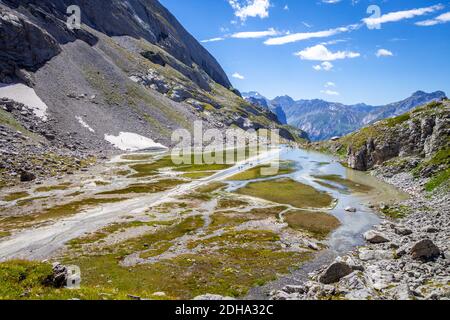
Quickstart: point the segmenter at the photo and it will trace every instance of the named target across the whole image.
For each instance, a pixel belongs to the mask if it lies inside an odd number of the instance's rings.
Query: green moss
[[[3,197],[3,201],[9,201],[7,202],[13,201],[24,198],[29,196],[29,193],[27,192],[13,192],[15,193],[11,193]]]
[[[405,217],[410,213],[410,209],[408,207],[404,206],[399,206],[395,207],[386,207],[382,209],[381,210],[382,214],[392,219],[401,219]]]
[[[162,180],[156,182],[144,184],[132,184],[127,188],[109,191],[103,192],[97,195],[111,195],[134,194],[157,193],[171,189],[181,184],[185,183],[187,181],[170,179]]]
[[[222,247],[224,246],[228,247],[232,246],[253,245],[260,244],[263,242],[271,243],[272,244],[280,240],[278,235],[270,231],[250,230],[244,231],[230,231],[223,234],[219,236],[214,237],[203,240],[193,241],[188,244],[189,249],[195,248],[200,245],[206,246],[217,245]]]
[[[296,170],[293,168],[291,163],[281,163],[278,172],[268,175],[262,175],[262,171],[260,171],[264,168],[270,168],[267,166],[259,166],[238,174],[226,180],[233,181],[238,181],[253,180],[275,176],[281,175],[285,175],[293,173]]]
[[[166,226],[172,225],[175,221],[154,221],[150,222],[136,221],[128,221],[130,222],[118,223],[114,223],[103,228],[102,229],[88,235],[79,238],[73,239],[66,244],[71,248],[80,248],[82,245],[95,243],[100,241],[104,239],[110,235],[119,232],[123,232],[127,229],[139,227],[144,226],[153,226],[157,225]]]
[[[66,190],[72,185],[69,183],[62,183],[64,184],[54,185],[56,186],[40,187],[35,189],[35,192],[48,192],[60,190]]]
[[[434,155],[430,161],[428,163],[429,165],[446,166],[450,166],[450,147],[447,147],[447,148],[440,150],[434,154]]]
[[[120,176],[126,176],[132,173],[131,172],[130,170],[118,170],[114,172],[115,175]]]
[[[346,157],[348,147],[350,147],[354,150],[358,150],[364,146],[370,139],[376,139],[382,136],[384,131],[382,123],[374,125],[363,128],[356,132],[342,138],[338,141],[343,145],[339,150],[340,154],[345,154]]]
[[[238,208],[240,208],[248,206],[250,204],[246,201],[235,199],[224,198],[219,200],[216,208],[219,209]]]
[[[95,88],[100,91],[105,101],[109,105],[125,105],[126,101],[123,94],[121,94],[121,90],[119,86],[114,82],[110,80],[108,75],[104,74],[97,70],[93,67],[89,66],[82,67],[82,70],[85,76],[85,79]]]
[[[10,232],[2,231],[0,231],[0,239],[3,238],[10,236],[11,234]]]
[[[255,197],[278,203],[291,205],[298,208],[321,208],[328,207],[332,204],[333,198],[326,193],[317,190],[310,186],[298,182],[291,179],[281,179],[251,183],[244,187],[236,191],[239,194]]]
[[[204,178],[209,177],[216,173],[217,172],[194,172],[190,173],[186,173],[181,176],[184,178],[186,178],[195,180]]]
[[[252,220],[250,215],[239,214],[221,213],[214,213],[211,217],[211,223],[208,228],[209,233],[210,232],[221,229],[227,229],[238,226],[248,221]]]
[[[48,280],[52,275],[52,266],[48,263],[35,262],[16,260],[0,263],[0,300],[66,300],[74,298],[79,299],[99,300],[108,299],[128,299],[126,292],[119,292],[107,288],[96,286],[82,286],[80,290],[61,289],[52,287]]]
[[[386,121],[386,125],[391,128],[404,123],[405,122],[410,120],[411,118],[411,117],[410,113],[405,113],[405,114],[392,118],[387,119]]]
[[[23,206],[30,204],[31,204],[36,201],[41,200],[47,199],[50,197],[32,197],[34,198],[29,198],[17,201],[16,205],[20,207]]]
[[[314,175],[313,177],[324,181],[331,182],[335,183],[354,192],[365,193],[370,192],[373,188],[369,186],[362,184],[360,184],[344,178],[338,175]],[[321,183],[322,185],[327,186],[327,184]],[[328,184],[328,186],[332,187],[332,185]]]
[[[291,267],[296,268],[312,256],[308,253],[297,253],[277,251],[266,249],[238,248],[220,249],[216,253],[200,254],[187,254],[153,264],[125,268],[120,266],[115,255],[108,255],[89,257],[83,257],[70,262],[80,266],[83,274],[83,284],[89,287],[97,286],[147,298],[151,297],[151,293],[161,291],[166,293],[168,299],[191,299],[196,296],[207,293],[220,294],[225,296],[240,297],[244,296],[252,286],[264,284],[275,279],[277,274],[286,274]]]
[[[145,154],[131,154],[129,155],[125,155],[121,156],[121,159],[129,161],[145,161],[150,160],[155,157],[153,156],[155,155]]]
[[[446,169],[446,170],[439,173],[434,176],[426,183],[425,188],[426,191],[431,192],[435,190],[443,185],[447,185],[447,189],[449,189],[450,173],[450,168]]]
[[[211,193],[219,190],[222,189],[227,186],[227,184],[220,182],[212,182],[214,183],[209,183],[208,185],[201,187],[197,188],[196,191],[196,192],[203,193]]]
[[[33,134],[30,132],[21,125],[11,114],[4,110],[0,108],[0,124],[7,126],[29,136]]]
[[[167,168],[171,168],[174,167],[173,161],[172,160],[170,156],[168,156],[160,159],[154,162],[150,163],[136,164],[129,167],[137,172],[137,173],[129,177],[136,178],[152,176],[157,175],[159,170]]]
[[[329,234],[340,226],[340,221],[335,217],[329,214],[320,212],[294,211],[296,212],[289,212],[284,215],[284,219],[288,224],[292,228],[298,230],[302,230],[310,233],[316,237],[321,239],[326,238]]]
[[[223,211],[214,213],[211,217],[211,223],[208,228],[208,231],[211,232],[219,229],[223,229],[227,230],[240,225],[244,223],[249,221],[260,220],[264,220],[268,218],[272,218],[279,219],[279,214],[283,211],[287,209],[287,207],[281,206],[275,206],[277,207],[272,207],[256,208],[246,212],[240,212],[233,210]]]
[[[0,220],[0,227],[5,228],[5,227],[10,228],[23,227],[50,220],[59,218],[66,217],[73,215],[81,211],[86,208],[108,203],[113,203],[122,201],[125,199],[115,198],[100,199],[98,198],[90,198],[76,201],[65,204],[52,207],[45,210],[40,213],[27,215],[13,216],[7,217]]]

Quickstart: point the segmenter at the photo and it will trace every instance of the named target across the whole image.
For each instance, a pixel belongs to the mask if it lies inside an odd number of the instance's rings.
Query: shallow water
[[[307,263],[291,274],[262,287],[255,288],[250,291],[248,298],[259,299],[267,298],[267,293],[273,290],[278,290],[288,284],[300,283],[308,279],[308,273],[320,267],[329,263],[337,256],[348,252],[355,248],[364,244],[363,234],[381,222],[381,218],[370,206],[407,199],[408,196],[395,188],[363,172],[356,171],[345,167],[335,158],[329,155],[300,149],[283,148],[280,154],[280,160],[289,160],[296,163],[296,171],[288,176],[295,180],[331,194],[337,201],[335,207],[328,212],[340,220],[341,226],[333,232],[327,241],[329,248],[318,254],[314,260]],[[316,175],[338,175],[355,183],[369,186],[374,189],[366,193],[353,193],[349,190],[341,187],[341,190],[321,185],[316,182]],[[231,184],[230,190],[244,186],[249,182]],[[357,209],[356,213],[345,212],[346,207],[352,207]],[[337,186],[331,181],[330,185]]]
[[[340,220],[342,225],[332,234],[329,240],[329,248],[337,253],[343,253],[359,245],[363,244],[362,234],[367,231],[380,222],[380,219],[373,209],[368,208],[370,204],[378,204],[401,200],[408,196],[391,186],[365,173],[346,168],[331,156],[325,154],[299,149],[295,149],[283,148],[280,153],[280,161],[291,161],[295,163],[295,172],[285,176],[331,194],[337,201],[335,207],[328,212],[334,215]],[[368,193],[354,193],[340,186],[341,190],[321,185],[316,182],[316,175],[338,175],[357,184],[363,184],[374,188]],[[229,186],[228,191],[234,191],[245,186],[248,183],[261,180],[256,180],[229,182]],[[345,207],[353,207],[357,209],[357,213],[349,213],[345,211]],[[280,177],[271,177],[263,180],[276,179]],[[334,183],[329,183],[336,186]]]

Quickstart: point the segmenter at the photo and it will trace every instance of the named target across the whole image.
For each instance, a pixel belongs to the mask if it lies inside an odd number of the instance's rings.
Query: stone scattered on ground
[[[382,234],[382,233],[371,230],[371,231],[366,232],[364,235],[365,240],[370,243],[375,244],[384,243],[389,242],[389,241],[386,235]]]
[[[335,262],[310,274],[310,280],[295,286],[289,285],[278,291],[271,292],[271,299],[278,300],[307,300],[330,299],[367,300],[389,299],[400,300],[450,300],[450,195],[444,190],[439,190],[432,195],[425,194],[422,187],[424,183],[422,179],[415,179],[409,174],[402,173],[389,175],[389,179],[384,175],[377,175],[382,179],[411,194],[411,199],[401,203],[410,208],[411,213],[404,218],[395,220],[386,220],[363,236],[367,239],[367,245],[356,249],[344,256],[337,258]]]

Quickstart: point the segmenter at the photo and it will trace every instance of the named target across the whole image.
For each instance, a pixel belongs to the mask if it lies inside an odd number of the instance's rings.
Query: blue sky
[[[179,20],[189,32],[213,54],[222,66],[235,87],[242,91],[257,91],[270,98],[286,94],[296,99],[309,99],[318,98],[350,104],[362,102],[374,105],[380,105],[404,99],[417,90],[431,91],[442,90],[450,96],[450,1],[400,0],[191,0],[160,0]],[[375,6],[371,13],[367,13],[368,6]]]

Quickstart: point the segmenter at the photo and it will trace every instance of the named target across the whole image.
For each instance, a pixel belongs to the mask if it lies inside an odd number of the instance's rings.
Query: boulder
[[[28,171],[23,170],[20,174],[20,181],[23,182],[30,182],[35,180],[36,178],[35,174],[32,173]]]
[[[345,211],[352,213],[356,213],[357,211],[357,209],[353,207],[347,207],[346,206]]]
[[[345,277],[353,272],[353,270],[347,263],[341,262],[335,262],[329,266],[319,278],[319,281],[324,284],[332,284],[337,282],[344,277]]]
[[[175,86],[170,94],[169,93],[169,98],[174,101],[177,102],[181,102],[187,99],[192,98],[192,96],[187,90],[187,89],[182,86],[176,86],[176,88]]]
[[[395,228],[395,233],[402,236],[407,236],[412,234],[413,233],[412,230],[406,228],[398,227],[399,228]]]
[[[293,293],[301,294],[305,294],[308,290],[305,286],[297,285],[289,285],[285,287],[284,286],[283,291],[289,294],[295,294]]]
[[[67,284],[68,279],[69,275],[69,271],[68,271],[67,267],[57,262],[53,264],[52,269],[53,273],[52,274],[48,279],[48,283],[52,286],[56,288],[64,288]]]
[[[384,234],[372,230],[367,232],[364,235],[364,239],[368,242],[373,244],[377,244],[386,243],[390,241]]]
[[[413,259],[423,261],[425,262],[434,260],[435,259],[441,254],[440,249],[430,240],[428,239],[417,242],[411,249],[410,254],[411,254]]]

